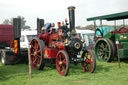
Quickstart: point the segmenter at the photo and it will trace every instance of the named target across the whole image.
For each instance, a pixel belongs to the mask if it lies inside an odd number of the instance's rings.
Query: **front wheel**
[[[83,69],[85,72],[89,72],[93,73],[95,71],[96,65],[96,59],[91,50],[85,50],[82,55],[82,65]]]
[[[57,70],[60,75],[65,76],[68,74],[69,70],[70,63],[69,58],[69,57],[66,51],[59,51],[56,58],[56,66]]]
[[[4,65],[9,65],[13,64],[11,61],[11,56],[10,51],[6,50],[2,49],[4,50],[1,50],[1,56],[0,54],[1,58],[1,63]]]

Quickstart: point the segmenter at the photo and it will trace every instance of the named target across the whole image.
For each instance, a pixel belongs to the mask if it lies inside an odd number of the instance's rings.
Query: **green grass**
[[[64,76],[60,76],[57,71],[55,67],[55,65],[47,65],[44,69],[43,71],[33,70],[32,71],[32,79],[29,79],[28,70],[28,65],[26,64],[19,64],[15,65],[3,66],[0,64],[0,85],[128,85],[128,63],[122,62],[121,63],[121,68],[118,68],[118,64],[117,62],[109,63],[101,62],[97,62],[97,66],[95,71],[96,72],[92,74],[90,73],[85,73],[82,68],[80,64],[76,66],[75,65],[71,65],[69,73],[69,75],[65,77]]]

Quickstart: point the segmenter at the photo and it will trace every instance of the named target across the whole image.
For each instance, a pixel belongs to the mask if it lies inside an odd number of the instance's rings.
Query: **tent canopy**
[[[128,11],[124,12],[123,12],[111,14],[107,15],[99,16],[95,17],[87,18],[87,21],[91,21],[100,20],[106,20],[110,21],[114,20],[127,19],[128,17]]]

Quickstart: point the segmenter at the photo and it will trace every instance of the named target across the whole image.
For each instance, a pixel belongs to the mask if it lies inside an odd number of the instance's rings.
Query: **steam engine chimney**
[[[71,7],[68,7],[69,12],[69,16],[70,28],[70,32],[75,33],[76,32],[75,29],[75,7],[73,6],[69,6]]]
[[[41,19],[37,18],[37,34],[38,36],[41,32],[41,29],[44,25],[44,19]]]

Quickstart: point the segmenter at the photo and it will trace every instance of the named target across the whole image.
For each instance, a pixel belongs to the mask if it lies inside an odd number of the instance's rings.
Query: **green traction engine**
[[[88,18],[87,21],[94,21],[95,26],[96,30],[95,28],[95,34],[94,39],[96,43],[95,46],[95,55],[99,61],[103,61],[110,62],[114,59],[116,59],[118,55],[121,58],[119,59],[124,59],[128,58],[128,28],[124,26],[126,25],[124,23],[125,21],[123,20],[128,18],[128,12],[120,12],[122,13],[118,13],[107,15],[96,17]],[[107,29],[112,28],[112,27],[108,27],[106,28],[102,26],[102,20],[113,21],[115,22],[115,27],[113,27],[114,29],[106,30]],[[122,27],[117,29],[116,22],[116,20],[120,20],[122,19],[123,21],[123,25]],[[100,24],[99,28],[97,25],[96,27],[96,20],[100,20]]]

